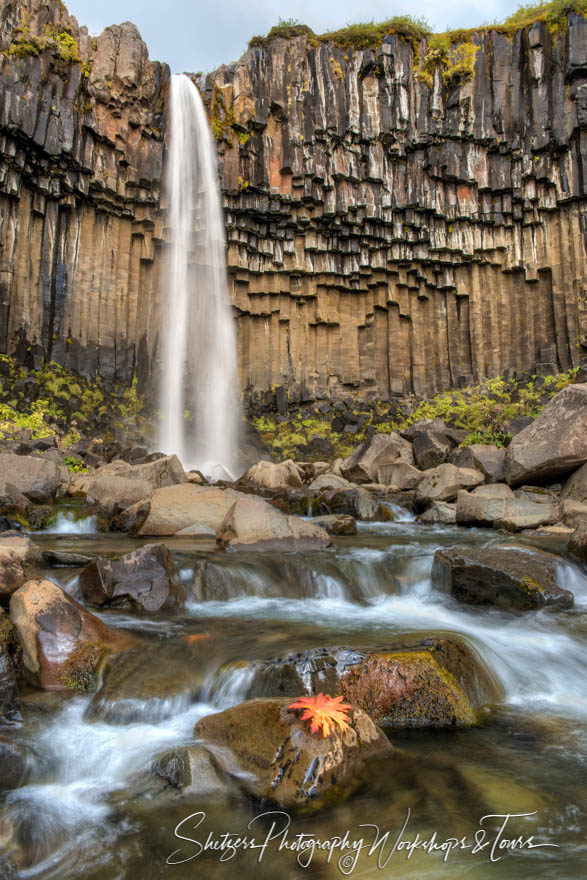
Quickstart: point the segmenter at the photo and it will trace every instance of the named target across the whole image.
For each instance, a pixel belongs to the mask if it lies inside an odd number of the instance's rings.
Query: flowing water
[[[125,629],[143,641],[145,681],[169,680],[164,699],[148,693],[117,706],[88,696],[32,692],[23,695],[24,724],[14,735],[26,746],[29,764],[25,784],[0,801],[0,835],[21,879],[99,878],[105,880],[242,876],[244,880],[266,878],[333,878],[347,875],[363,878],[530,878],[537,875],[568,880],[584,877],[585,780],[587,753],[584,643],[586,634],[587,580],[580,569],[561,558],[558,581],[576,594],[572,611],[519,615],[461,606],[433,589],[430,576],[434,550],[457,543],[528,545],[489,531],[424,526],[406,522],[362,525],[358,536],[337,539],[335,551],[279,554],[222,552],[205,540],[171,539],[167,542],[186,584],[205,582],[205,595],[191,599],[183,610],[147,618],[112,610],[99,615],[111,626]],[[193,726],[200,717],[246,700],[257,662],[313,647],[383,648],[397,641],[444,633],[459,634],[498,680],[503,697],[478,729],[453,731],[391,731],[388,735],[402,756],[368,761],[353,797],[314,816],[294,816],[289,835],[313,834],[326,841],[349,830],[350,839],[372,841],[373,825],[391,834],[383,853],[362,850],[355,866],[317,849],[305,868],[295,860],[299,854],[272,842],[259,862],[260,851],[240,851],[230,861],[220,861],[221,852],[212,850],[183,864],[165,864],[179,846],[186,859],[197,847],[174,836],[176,825],[192,813],[205,812],[200,830],[182,833],[194,841],[231,831],[244,835],[251,820],[260,839],[270,832],[271,819],[254,819],[262,811],[245,798],[172,800],[154,786],[148,771],[154,759],[169,748],[193,742]],[[427,853],[398,850],[383,864],[410,811],[403,840],[420,835],[474,839],[484,815],[525,814],[509,820],[506,837],[528,836],[557,846],[509,851],[485,849]],[[39,545],[90,554],[120,555],[146,541],[82,532],[35,535]],[[74,592],[76,570],[52,569],[50,575]],[[490,841],[502,820],[485,819]]]
[[[236,376],[236,342],[227,284],[224,227],[218,184],[217,153],[199,91],[188,76],[172,76],[170,90],[170,135],[166,182],[167,217],[169,246],[163,333],[163,356],[160,407],[161,415],[159,445],[164,451],[177,453],[185,467],[199,469],[208,476],[232,474],[237,443],[238,403],[235,394],[238,384]]]

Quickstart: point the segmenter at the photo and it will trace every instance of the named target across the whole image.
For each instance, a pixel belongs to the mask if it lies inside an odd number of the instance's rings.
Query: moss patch
[[[88,641],[78,645],[64,663],[62,669],[61,682],[70,690],[85,692],[95,691],[97,686],[97,670],[104,655],[111,650],[107,644],[99,641]]]

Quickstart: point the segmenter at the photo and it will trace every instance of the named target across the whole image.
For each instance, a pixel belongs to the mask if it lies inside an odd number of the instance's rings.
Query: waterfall
[[[163,451],[177,454],[186,468],[196,468],[211,477],[232,476],[235,463],[239,403],[236,358],[236,341],[227,284],[224,227],[219,191],[216,148],[199,91],[186,75],[176,75],[171,78],[170,99],[170,137],[166,187],[167,223],[170,242],[167,266],[166,301],[163,312],[163,364],[160,391],[160,446]]]

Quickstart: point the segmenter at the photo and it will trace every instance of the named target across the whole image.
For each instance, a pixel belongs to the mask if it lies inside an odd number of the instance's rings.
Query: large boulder
[[[395,432],[388,434],[376,434],[355,450],[343,462],[340,466],[341,475],[352,483],[379,483],[388,484],[386,467],[399,460],[412,464],[414,463],[411,444]]]
[[[356,520],[353,516],[345,514],[338,514],[334,515],[325,515],[312,518],[312,523],[326,529],[327,533],[331,535],[355,535],[357,532]]]
[[[507,505],[515,503],[516,499],[512,489],[505,484],[493,484],[491,485],[481,485],[475,488],[470,492],[466,490],[461,490],[457,493],[456,508],[456,520],[458,524],[479,525],[493,525],[494,521],[504,518]]]
[[[503,515],[495,519],[493,523],[494,528],[503,529],[513,532],[521,531],[525,529],[534,529],[539,527],[556,523],[560,520],[560,506],[556,503],[546,503],[520,499],[516,499],[512,502],[507,502]]]
[[[468,727],[478,722],[482,707],[494,702],[501,696],[499,687],[481,661],[467,645],[459,639],[434,637],[418,642],[405,643],[374,652],[367,652],[344,648],[329,648],[313,649],[261,664],[254,673],[248,696],[293,696],[300,692],[315,693],[320,690],[343,695],[345,699],[366,711],[377,724],[398,728],[415,727]]]
[[[257,487],[270,489],[295,488],[301,487],[302,481],[298,470],[294,462],[290,459],[280,463],[276,463],[264,460],[260,461],[252,467],[241,477],[239,482],[250,484]]]
[[[187,483],[156,490],[150,498],[148,512],[137,533],[142,536],[169,536],[181,533],[201,534],[203,529],[216,533],[228,512],[237,499],[250,497],[231,489],[222,489],[211,486],[199,486]]]
[[[61,485],[63,476],[62,471],[57,463],[35,456],[23,456],[4,453],[0,455],[0,484],[9,484],[15,488],[32,502],[41,504],[53,501]]]
[[[445,463],[427,472],[423,480],[419,483],[416,494],[418,501],[422,502],[445,501],[449,502],[455,500],[459,490],[476,486],[484,482],[484,476],[476,469],[458,468],[451,464]]]
[[[431,525],[436,524],[453,525],[457,523],[456,510],[456,504],[445,502],[433,502],[423,513],[418,516],[418,523]]]
[[[423,430],[415,434],[413,441],[413,453],[416,466],[423,470],[434,468],[447,461],[453,445],[447,437],[441,434],[435,433],[431,430]]]
[[[229,778],[221,769],[211,752],[200,746],[190,745],[169,750],[160,755],[153,761],[152,772],[166,781],[185,798],[216,798],[225,799],[234,793],[234,787]]]
[[[547,482],[568,474],[583,465],[587,460],[587,383],[578,385],[569,385],[552,398],[534,422],[514,437],[507,450],[505,461],[505,475],[508,483],[515,486],[528,482]]]
[[[151,485],[146,480],[126,478],[118,475],[104,473],[95,478],[87,488],[87,504],[96,505],[100,515],[110,518],[134,505],[138,502],[149,497],[152,491]]]
[[[237,500],[230,509],[218,530],[217,541],[235,549],[286,549],[307,550],[322,549],[331,545],[331,540],[325,529],[292,515],[285,515],[263,500],[252,496],[246,496]]]
[[[487,444],[475,444],[468,446],[462,447],[454,451],[449,458],[450,463],[462,468],[475,468],[483,473],[488,483],[499,483],[505,480],[505,473],[504,469],[506,450],[493,445]]]
[[[168,486],[171,486],[188,482],[188,478],[182,466],[180,461],[176,455],[160,456],[152,461],[141,464],[133,465],[125,461],[118,459],[99,468],[94,475],[95,479],[105,476],[117,476],[124,479],[148,482],[151,491]]]
[[[344,478],[330,473],[325,473],[318,476],[309,484],[308,488],[310,492],[320,492],[324,490],[332,489],[351,488],[352,484]]]
[[[344,515],[349,515],[360,521],[376,521],[388,519],[386,511],[381,504],[370,491],[361,486],[350,489],[330,490],[323,491],[318,497],[320,509],[329,514]]]
[[[350,791],[363,759],[376,752],[392,749],[385,735],[364,712],[355,707],[348,715],[348,728],[343,732],[336,726],[326,738],[319,733],[311,733],[309,723],[301,720],[301,712],[288,708],[292,701],[290,697],[286,699],[259,699],[246,702],[222,712],[206,716],[195,724],[194,734],[199,744],[209,748],[224,771],[233,777],[246,792],[259,800],[276,804],[284,808],[318,809],[334,797],[340,799]]]
[[[416,489],[425,476],[424,472],[406,462],[400,461],[384,467],[380,469],[380,475],[384,477],[389,487],[395,490],[402,491]]]
[[[13,593],[25,583],[42,559],[41,552],[28,537],[13,533],[5,533],[0,535],[0,604],[6,604]]]
[[[13,594],[10,601],[10,613],[22,646],[24,667],[33,681],[45,690],[58,690],[75,687],[78,680],[81,684],[92,679],[96,667],[103,654],[108,651],[126,648],[129,643],[128,638],[112,630],[78,603],[55,584],[46,580],[30,580]]]
[[[573,594],[557,585],[557,573],[558,559],[545,553],[506,548],[454,547],[438,550],[435,555],[432,572],[433,585],[439,590],[448,593],[461,602],[474,605],[490,605],[510,611],[528,611],[548,607],[563,609],[573,607]]]
[[[187,592],[165,544],[148,544],[115,560],[100,557],[93,560],[81,571],[79,578],[81,592],[86,602],[100,607],[111,606],[145,612],[154,612],[179,606],[185,601]]]
[[[587,504],[587,462],[572,474],[565,483],[562,489],[561,495],[562,501],[571,500],[583,504]]]
[[[587,521],[583,521],[579,525],[572,534],[569,539],[568,548],[570,554],[575,558],[587,564]]]

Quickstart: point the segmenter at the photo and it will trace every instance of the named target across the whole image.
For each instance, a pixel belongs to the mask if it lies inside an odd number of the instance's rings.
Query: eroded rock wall
[[[107,379],[128,379],[136,368],[143,376],[149,372],[157,333],[152,318],[159,288],[157,252],[162,238],[159,205],[163,155],[164,89],[169,73],[165,66],[149,61],[147,49],[134,25],[127,23],[109,28],[97,38],[89,36],[58,0],[3,1],[0,14],[0,275],[0,351],[14,353],[36,365],[45,356],[88,376],[98,374]]]
[[[216,132],[225,137],[221,150],[229,262],[238,317],[242,386],[255,396],[271,386],[284,385],[299,399],[360,393],[380,397],[410,392],[422,395],[507,371],[568,369],[580,361],[579,330],[586,285],[584,233],[587,96],[587,30],[584,17],[572,15],[564,34],[556,36],[543,23],[509,37],[493,32],[478,34],[473,80],[449,91],[437,70],[432,87],[419,80],[414,49],[391,34],[377,50],[354,51],[329,45],[311,46],[304,36],[250,49],[239,61],[198,82],[210,101]]]
[[[416,50],[392,35],[376,50],[353,51],[294,38],[251,49],[236,63],[198,80],[218,139],[242,389],[253,400],[275,386],[286,386],[293,399],[348,395],[425,394],[513,369],[552,371],[578,364],[586,282],[584,242],[587,69],[585,18],[571,15],[564,34],[553,35],[541,24],[509,37],[493,32],[478,34],[473,80],[447,90],[438,71],[431,87],[417,77],[417,59],[426,53],[425,40]],[[165,206],[162,194],[167,67],[150,60],[135,26],[126,22],[91,38],[57,0],[3,0],[0,11],[0,348],[36,364],[45,356],[91,376],[126,380],[156,375],[165,249]]]

